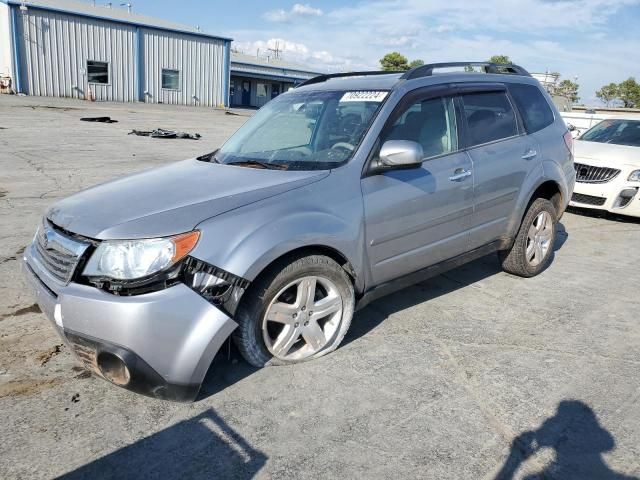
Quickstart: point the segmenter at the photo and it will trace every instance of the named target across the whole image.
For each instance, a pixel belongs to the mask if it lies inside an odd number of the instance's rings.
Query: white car
[[[577,207],[606,210],[618,214],[640,217],[640,196],[637,192],[640,188],[640,120],[624,119],[617,118],[604,120],[590,129],[574,142],[575,154],[574,158],[576,174],[576,182],[570,205]]]

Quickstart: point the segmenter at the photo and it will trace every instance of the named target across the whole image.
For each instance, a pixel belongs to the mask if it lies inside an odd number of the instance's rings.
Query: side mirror
[[[392,168],[418,168],[422,163],[424,158],[424,154],[422,146],[416,142],[405,140],[389,140],[382,145],[379,156],[381,166]]]

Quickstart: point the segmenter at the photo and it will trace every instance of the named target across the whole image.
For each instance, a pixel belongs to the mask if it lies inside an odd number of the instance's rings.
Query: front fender
[[[198,226],[202,233],[200,242],[190,255],[250,281],[254,280],[269,264],[286,253],[304,247],[325,247],[336,251],[350,263],[356,275],[356,290],[365,279],[361,276],[364,254],[364,243],[362,201],[359,190],[341,188],[332,189],[325,186],[322,192],[315,191],[324,187],[318,183],[227,213],[204,222]]]
[[[227,261],[228,271],[244,271],[243,277],[253,281],[266,267],[279,257],[299,248],[317,246],[330,248],[343,256],[353,265],[358,264],[357,253],[352,251],[357,241],[358,232],[342,219],[325,212],[312,212],[296,213],[280,219],[268,225],[262,225],[255,230],[233,249]]]

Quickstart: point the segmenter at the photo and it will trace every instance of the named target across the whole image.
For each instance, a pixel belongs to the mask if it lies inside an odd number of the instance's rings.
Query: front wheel
[[[556,235],[557,213],[552,203],[548,199],[538,198],[531,203],[523,220],[515,240],[510,249],[499,252],[503,270],[512,274],[524,277],[531,277],[538,274],[548,267],[552,260]]]
[[[355,303],[353,286],[346,272],[331,258],[320,255],[310,255],[273,267],[263,275],[250,287],[237,311],[236,320],[239,326],[235,331],[233,337],[243,357],[252,365],[258,367],[296,363],[319,357],[336,349],[346,334],[352,319]]]

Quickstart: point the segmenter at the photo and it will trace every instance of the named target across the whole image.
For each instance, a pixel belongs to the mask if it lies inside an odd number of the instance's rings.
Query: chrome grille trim
[[[44,219],[34,239],[33,246],[34,259],[53,277],[57,280],[65,284],[69,283],[82,256],[90,244],[86,242],[73,238],[60,232],[45,219]]]
[[[574,166],[576,174],[576,181],[582,183],[605,183],[610,181],[620,174],[621,170],[607,167],[600,167],[577,163],[574,163]]]

